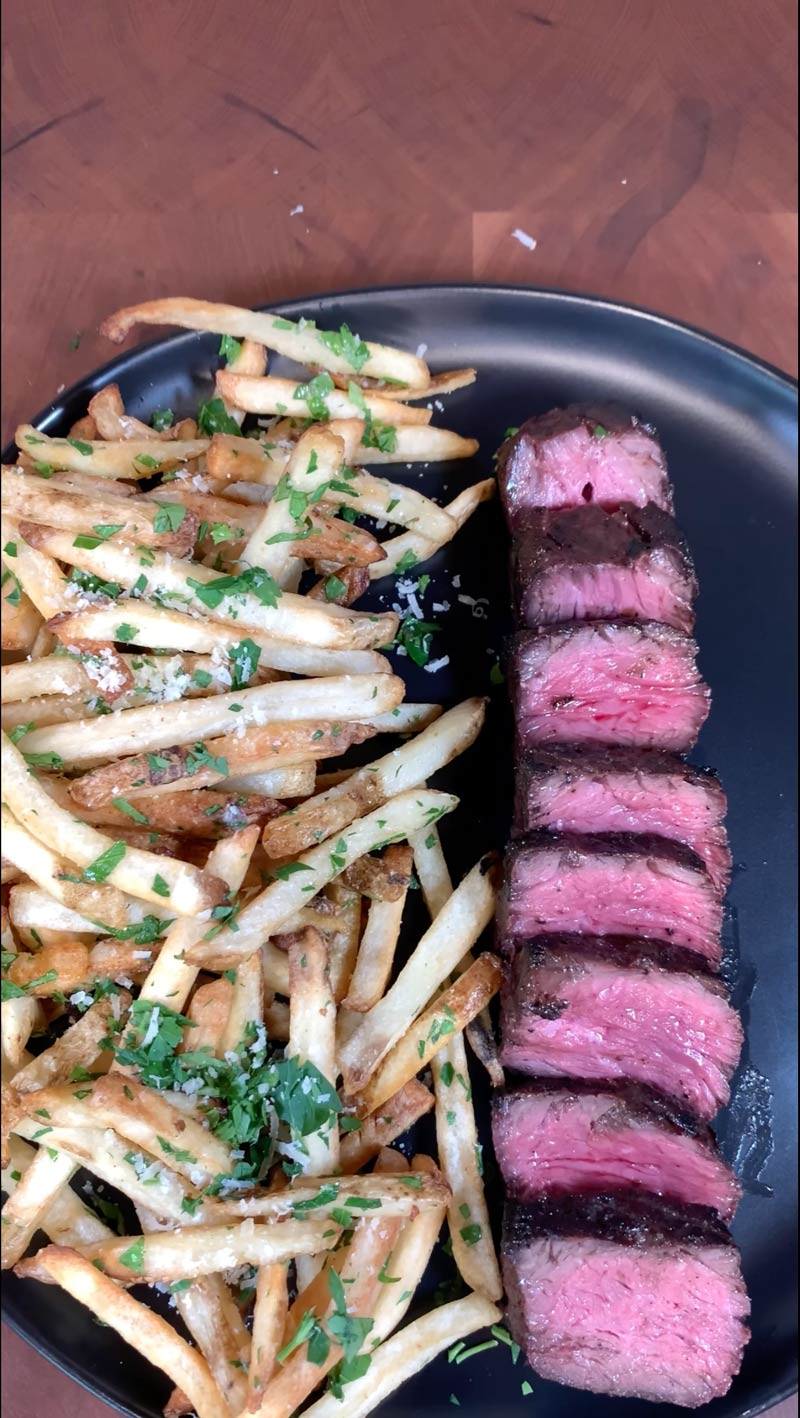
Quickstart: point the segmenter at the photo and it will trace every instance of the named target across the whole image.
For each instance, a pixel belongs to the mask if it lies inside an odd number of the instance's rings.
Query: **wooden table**
[[[522,0],[517,4],[493,0],[345,0],[324,4],[158,0],[20,0],[6,12],[4,433],[113,352],[95,332],[100,317],[117,306],[171,292],[251,304],[339,288],[417,281],[509,282],[594,292],[647,306],[714,331],[787,370],[796,369],[795,292],[794,4],[785,0]],[[98,1418],[107,1411],[11,1338],[8,1344],[6,1418],[42,1413]],[[515,228],[534,239],[534,250],[511,236]]]

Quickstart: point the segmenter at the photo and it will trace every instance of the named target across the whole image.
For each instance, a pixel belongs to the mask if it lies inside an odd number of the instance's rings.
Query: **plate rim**
[[[652,308],[599,295],[561,288],[498,282],[432,281],[341,288],[248,307],[258,311],[272,310],[285,314],[318,303],[329,303],[340,299],[389,298],[440,292],[510,296],[517,299],[538,299],[556,305],[604,311],[654,325],[733,358],[765,376],[797,402],[798,378],[732,341]],[[61,415],[67,403],[100,378],[110,379],[167,346],[178,347],[211,332],[180,329],[173,333],[138,343],[116,353],[110,360],[93,368],[64,388],[29,420],[37,429]],[[134,1410],[108,1398],[87,1374],[79,1373],[45,1336],[34,1339],[7,1307],[5,1290],[0,1299],[0,1316],[9,1329],[62,1373],[118,1413],[134,1418]],[[786,1378],[776,1394],[743,1411],[740,1418],[757,1418],[798,1392],[797,1377]],[[13,439],[3,447],[3,458],[15,445]]]

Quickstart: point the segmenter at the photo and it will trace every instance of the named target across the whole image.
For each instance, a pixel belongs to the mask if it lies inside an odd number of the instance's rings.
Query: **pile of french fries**
[[[224,363],[196,420],[157,410],[149,424],[128,414],[115,384],[100,389],[66,439],[18,428],[18,463],[2,470],[3,650],[17,652],[2,669],[3,1268],[62,1287],[166,1374],[174,1386],[166,1415],[289,1417],[312,1398],[309,1415],[365,1414],[436,1355],[500,1320],[501,1281],[485,1202],[465,1038],[497,1084],[501,1079],[486,1009],[500,982],[493,953],[472,954],[495,911],[496,861],[484,855],[454,889],[436,824],[458,801],[428,782],[477,738],[485,703],[412,704],[382,651],[398,633],[398,615],[352,608],[371,583],[425,562],[494,491],[491,479],[466,487],[446,506],[364,467],[467,458],[476,444],[431,423],[427,402],[473,381],[472,369],[432,376],[422,358],[307,322],[180,298],[120,310],[102,328],[115,341],[141,322],[218,333]],[[445,1222],[464,1294],[401,1326]],[[398,949],[408,891],[420,886],[431,922],[401,965]],[[403,1155],[396,1140],[433,1109],[439,1157]],[[397,745],[356,767],[344,755],[382,732]],[[167,1294],[192,1343],[161,1316],[146,1286]],[[305,367],[294,380],[267,374],[270,351]],[[382,541],[358,517],[392,525]]]

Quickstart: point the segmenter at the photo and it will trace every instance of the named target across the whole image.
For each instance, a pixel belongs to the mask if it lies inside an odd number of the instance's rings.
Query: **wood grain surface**
[[[238,0],[8,0],[5,8],[3,433],[114,352],[95,332],[101,316],[120,305],[164,294],[189,294],[250,304],[329,290],[402,282],[472,280],[573,289],[641,304],[711,330],[787,370],[796,370],[795,4],[788,0],[410,0],[400,6],[385,0]],[[109,1411],[9,1336],[2,1405],[6,1418],[100,1418]],[[511,236],[516,227],[536,240],[532,251]]]

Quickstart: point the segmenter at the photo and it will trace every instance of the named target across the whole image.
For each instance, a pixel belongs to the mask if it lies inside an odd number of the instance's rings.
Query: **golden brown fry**
[[[14,573],[9,573],[9,580],[4,583],[1,602],[2,614],[0,618],[0,646],[4,652],[13,652],[30,653],[39,630],[43,624],[42,617],[30,599],[22,591],[16,579],[11,579]]]
[[[249,825],[262,826],[283,809],[283,804],[263,794],[195,788],[189,791],[150,795],[146,802],[136,802],[135,810],[144,820],[142,830],[186,834],[194,838],[215,839],[231,835]],[[80,815],[95,826],[117,827],[124,818],[125,809],[116,807],[118,795],[92,810],[81,803]]]
[[[96,769],[72,781],[69,794],[78,806],[94,808],[111,803],[118,796],[146,797],[150,789],[170,787],[193,790],[221,783],[229,776],[275,766],[336,756],[373,736],[375,731],[368,725],[327,720],[310,719],[257,725],[206,740],[199,756],[197,743],[165,747]],[[137,801],[136,808],[148,815],[148,806]]]
[[[346,1090],[351,1093],[359,1090],[394,1044],[409,1030],[417,1016],[480,936],[493,916],[495,905],[497,869],[495,859],[490,855],[481,859],[462,881],[423,936],[387,993],[364,1017],[363,1023],[343,1047],[340,1054]],[[420,1069],[420,1064],[394,1086],[399,1086]]]
[[[306,419],[309,415],[310,406],[305,395],[299,392],[303,387],[292,380],[271,376],[261,377],[237,374],[224,369],[217,376],[217,386],[223,398],[252,413],[264,415],[285,414],[292,418]],[[364,392],[357,404],[344,392],[333,387],[325,396],[329,419],[355,419],[364,416],[361,399],[375,422],[393,427],[413,425],[427,425],[431,419],[431,411],[398,402],[381,394]]]
[[[432,535],[429,528],[425,527],[423,531],[413,529],[386,540],[382,545],[382,559],[370,566],[370,580],[376,580],[396,573],[399,563],[408,564],[408,559],[412,558],[415,567],[435,554],[447,542],[436,535]],[[444,508],[454,523],[454,532],[462,527],[479,505],[494,495],[496,484],[494,479],[486,479],[463,490]]]
[[[249,1220],[217,1226],[193,1225],[179,1231],[151,1232],[143,1236],[122,1236],[82,1248],[82,1253],[93,1261],[100,1261],[105,1273],[127,1284],[137,1284],[137,1279],[165,1283],[212,1274],[244,1264],[260,1265],[288,1261],[296,1255],[315,1254],[332,1249],[341,1233],[340,1228],[328,1221],[286,1219],[278,1225]],[[124,1257],[134,1245],[141,1261],[133,1269]],[[39,1278],[34,1256],[27,1273]]]
[[[228,1016],[218,1047],[218,1052],[221,1057],[252,1041],[251,1028],[263,1020],[263,989],[261,959],[261,951],[256,951],[239,964],[234,974]]]
[[[252,1332],[252,1342],[248,1372],[246,1409],[252,1412],[256,1410],[276,1366],[276,1356],[281,1345],[286,1319],[288,1303],[287,1286],[287,1268],[284,1264],[279,1263],[261,1267],[258,1273]]]
[[[209,330],[220,335],[226,334],[241,340],[252,340],[300,364],[317,364],[337,372],[355,373],[355,367],[343,355],[335,352],[311,322],[293,322],[273,314],[185,297],[173,297],[146,302],[116,311],[101,324],[101,333],[116,343],[121,343],[136,323],[176,325],[193,330]],[[359,371],[362,375],[393,380],[412,386],[422,386],[430,378],[428,367],[422,359],[392,347],[366,342],[367,355]]]
[[[89,417],[86,421],[87,425],[93,424],[95,431],[91,432],[89,427],[82,434],[72,435],[89,439],[98,437],[104,440],[113,441],[137,439],[171,441],[177,438],[196,438],[196,426],[193,420],[185,420],[163,429],[157,429],[126,413],[118,385],[110,384],[103,387],[89,402]]]
[[[5,611],[9,594],[14,601],[18,587],[33,604],[40,615],[47,619],[65,610],[67,578],[53,557],[29,543],[23,529],[29,526],[3,514],[0,529],[0,550],[5,574],[12,578],[10,591],[6,591],[3,597]]]
[[[348,1418],[363,1418],[373,1411],[401,1385],[459,1340],[502,1319],[502,1314],[498,1307],[482,1295],[471,1293],[463,1298],[441,1305],[414,1321],[374,1350],[368,1373],[347,1385],[346,1398]],[[332,1393],[327,1393],[305,1410],[307,1418],[338,1418],[339,1402]]]
[[[480,1153],[463,1034],[455,1033],[446,1040],[444,1048],[431,1060],[436,1101],[437,1148],[443,1173],[452,1191],[452,1197],[448,1207],[448,1217],[453,1256],[463,1279],[470,1289],[479,1291],[495,1302],[503,1296],[503,1285],[494,1245],[479,1159]]]
[[[22,1262],[18,1268],[20,1274],[33,1274],[46,1282],[59,1284],[154,1364],[162,1369],[189,1397],[199,1418],[229,1418],[228,1407],[203,1358],[177,1334],[169,1323],[128,1294],[77,1252],[64,1247],[49,1245],[29,1261]]]
[[[246,1372],[250,1348],[250,1336],[228,1286],[221,1275],[198,1276],[187,1289],[178,1290],[174,1297],[177,1310],[206,1361],[231,1410],[237,1414],[247,1396]]]
[[[90,1244],[111,1237],[111,1231],[79,1198],[69,1187],[65,1187],[51,1201],[46,1214],[40,1221],[40,1227],[51,1240],[64,1245]],[[10,1197],[38,1153],[37,1149],[30,1147],[20,1137],[12,1136],[9,1140],[9,1159],[2,1175],[2,1190]]]
[[[406,744],[353,773],[343,782],[310,799],[291,814],[277,817],[265,827],[263,842],[269,855],[279,857],[296,855],[317,840],[320,832],[329,837],[346,827],[366,811],[377,808],[395,794],[420,785],[473,743],[483,723],[485,715],[485,699],[472,698],[446,712]]]
[[[113,537],[122,542],[163,548],[176,556],[187,556],[195,542],[198,524],[194,514],[174,502],[169,513],[145,497],[135,497],[122,504],[117,497],[103,497],[102,486],[90,497],[54,488],[40,478],[4,466],[2,470],[2,511],[21,521],[39,523],[89,537],[98,536],[103,540]]]
[[[335,927],[328,936],[329,946],[329,967],[332,990],[337,1003],[342,1001],[347,992],[357,956],[361,927],[361,896],[341,881],[334,881],[327,888],[327,897],[338,917]],[[319,897],[316,904],[320,907],[325,897]]]
[[[376,1112],[362,1120],[360,1129],[346,1133],[342,1138],[340,1146],[340,1166],[350,1174],[358,1171],[379,1154],[382,1148],[392,1143],[435,1106],[433,1095],[416,1077],[407,1083]]]
[[[412,853],[408,847],[394,845],[387,848],[382,856],[367,855],[358,860],[343,875],[343,881],[353,889],[374,901],[395,902],[405,898],[411,878]]]
[[[19,448],[51,466],[105,478],[141,479],[151,476],[154,472],[173,469],[180,463],[197,459],[206,452],[209,440],[204,438],[163,443],[151,438],[121,442],[106,442],[94,440],[51,438],[28,425],[22,425],[15,431],[15,442]]]
[[[324,576],[308,591],[308,597],[342,605],[350,606],[368,590],[370,580],[367,568],[363,566],[336,566],[331,573]]]
[[[388,1054],[362,1090],[351,1100],[359,1116],[365,1116],[373,1112],[426,1065],[451,1033],[461,1031],[467,1022],[483,1009],[499,988],[501,971],[496,957],[485,952],[458,980],[421,1014]]]
[[[17,1093],[24,1094],[35,1092],[54,1083],[66,1082],[75,1068],[89,1069],[102,1051],[102,1041],[108,1034],[111,1020],[117,1018],[129,1008],[132,998],[126,990],[120,990],[114,998],[100,999],[94,1004],[51,1045],[15,1074],[12,1085]]]
[[[410,879],[412,855],[409,847],[394,846],[387,849],[384,859],[388,877],[395,873],[405,883],[399,894],[373,896],[366,924],[359,948],[358,958],[344,1003],[347,1008],[361,1012],[367,1012],[383,995],[391,971]]]
[[[126,897],[114,886],[67,879],[75,874],[71,864],[40,842],[17,821],[7,807],[0,809],[4,856],[57,901],[66,907],[92,919],[102,921],[113,928],[127,923]]]
[[[336,1068],[336,1010],[328,969],[328,947],[320,932],[307,927],[289,947],[289,976],[290,1032],[286,1057],[295,1057],[313,1066],[335,1088]],[[322,1175],[335,1171],[338,1161],[338,1122],[333,1118],[325,1130],[321,1129],[305,1139],[306,1152],[301,1163],[303,1174]]]
[[[475,368],[463,368],[430,375],[427,382],[420,386],[400,386],[395,383],[387,384],[357,376],[354,381],[366,391],[384,395],[394,400],[406,402],[433,398],[456,391],[474,383],[477,377]],[[346,389],[351,381],[343,374],[333,374],[332,377],[337,387]]]
[[[185,1037],[179,1051],[206,1049],[213,1054],[218,1054],[228,1021],[233,997],[233,986],[229,980],[221,978],[200,986],[194,993],[185,1014],[195,1026]]]

